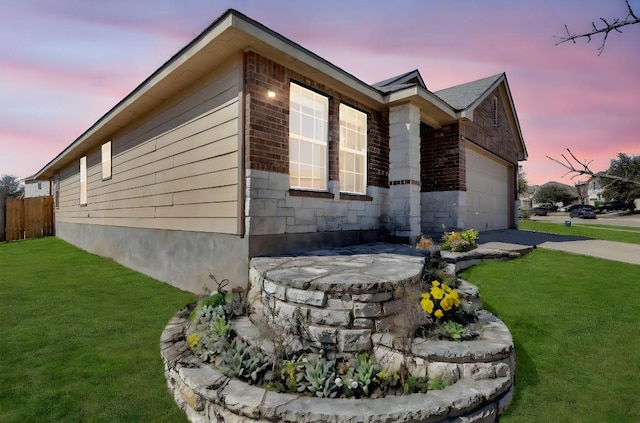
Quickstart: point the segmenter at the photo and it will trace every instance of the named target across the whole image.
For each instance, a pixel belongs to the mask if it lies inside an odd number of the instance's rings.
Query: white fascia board
[[[455,111],[445,102],[434,94],[417,85],[390,93],[385,96],[385,103],[388,104],[404,101],[410,101],[413,97],[415,100],[416,96],[419,100],[425,101],[436,107],[440,111],[453,119],[458,117]]]

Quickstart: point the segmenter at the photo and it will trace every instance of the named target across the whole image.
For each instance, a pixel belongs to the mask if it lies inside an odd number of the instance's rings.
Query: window
[[[39,191],[42,190],[42,183],[43,182],[39,181],[37,183],[37,188]]]
[[[290,83],[290,121],[289,144],[289,161],[290,187],[295,188],[321,190],[327,190],[327,175],[328,115],[328,98],[315,92],[295,84]]]
[[[110,179],[112,175],[112,171],[111,140],[102,145],[102,180]]]
[[[87,170],[86,155],[80,159],[80,205],[87,205]]]
[[[367,114],[340,103],[339,117],[340,121],[340,141],[339,164],[340,191],[361,194],[366,194],[366,179],[367,159],[366,155],[367,145]]]

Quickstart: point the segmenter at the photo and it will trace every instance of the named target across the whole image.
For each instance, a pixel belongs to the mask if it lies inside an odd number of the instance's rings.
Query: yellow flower
[[[199,336],[197,333],[193,333],[187,337],[187,341],[188,345],[192,348],[196,346],[198,344],[199,340]]]
[[[451,292],[452,290],[447,284],[443,283],[442,285],[442,289],[447,293]]]
[[[436,286],[434,286],[431,290],[431,295],[432,295],[434,299],[441,299],[444,297],[445,293],[442,289]]]
[[[441,300],[440,305],[444,311],[448,311],[452,308],[454,300],[448,295]]]
[[[459,298],[459,294],[457,290],[452,290],[450,294],[449,294],[453,301],[454,306],[460,306],[461,303]]]
[[[430,298],[430,294],[426,292],[421,294],[421,298],[425,299],[429,299]]]
[[[432,284],[433,287],[437,287],[440,286],[440,282],[438,281],[433,281]]]
[[[420,303],[423,310],[428,313],[432,313],[434,305],[434,304],[431,300],[427,298],[423,298]]]
[[[442,310],[439,309],[435,311],[434,316],[439,319],[443,317],[443,313]]]

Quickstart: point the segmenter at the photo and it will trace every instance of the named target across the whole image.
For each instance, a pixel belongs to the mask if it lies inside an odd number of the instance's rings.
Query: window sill
[[[289,189],[289,193],[291,196],[300,197],[323,198],[334,198],[334,194],[329,192],[323,191],[311,191],[295,189]]]
[[[359,194],[341,193],[340,196],[340,200],[344,200],[363,201],[373,201],[373,197],[363,194]]]

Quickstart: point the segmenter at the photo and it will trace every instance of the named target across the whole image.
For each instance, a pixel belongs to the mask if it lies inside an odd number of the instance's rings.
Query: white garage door
[[[495,160],[482,155],[476,151],[466,148],[466,163],[467,209],[465,223],[466,228],[472,228],[480,231],[509,228],[510,224],[510,190],[509,186],[510,174],[508,166]]]

